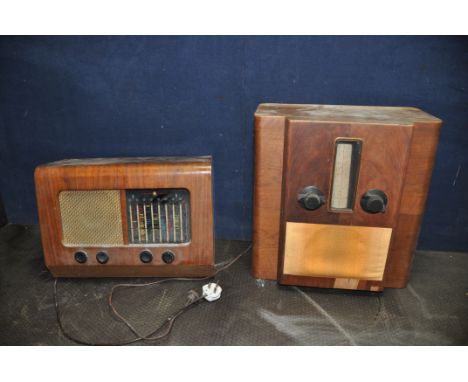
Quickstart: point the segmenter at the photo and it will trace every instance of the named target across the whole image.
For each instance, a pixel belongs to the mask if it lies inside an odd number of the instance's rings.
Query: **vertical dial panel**
[[[333,175],[333,182],[331,192],[331,196],[330,207],[332,211],[351,211],[353,208],[355,198],[357,179],[359,168],[361,145],[361,141],[357,140],[339,139],[336,142]]]

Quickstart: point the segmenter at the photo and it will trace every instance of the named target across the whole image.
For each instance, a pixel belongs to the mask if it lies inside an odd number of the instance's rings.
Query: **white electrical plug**
[[[212,282],[203,286],[202,289],[204,298],[209,302],[214,301],[219,299],[221,295],[222,289],[217,283]]]

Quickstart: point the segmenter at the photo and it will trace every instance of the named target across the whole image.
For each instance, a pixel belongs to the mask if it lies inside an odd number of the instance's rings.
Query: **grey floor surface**
[[[219,275],[218,280],[224,291],[221,299],[215,302],[203,302],[189,310],[177,319],[170,335],[159,342],[139,342],[144,345],[468,345],[468,253],[418,252],[415,257],[409,285],[406,289],[387,289],[382,293],[374,293],[279,286],[275,282],[256,280],[250,274],[250,252],[244,256],[230,268]],[[53,279],[43,263],[38,226],[9,225],[0,229],[0,345],[74,345],[61,333],[57,323],[53,301]],[[125,326],[110,315],[107,300],[110,288],[123,279],[60,279],[58,283],[58,296],[65,330],[73,336],[85,341],[98,343],[130,340],[134,336]],[[171,282],[162,285],[117,292],[115,303],[117,307],[142,334],[149,334],[171,314],[185,304],[187,290],[201,288],[203,281]],[[249,242],[233,241],[218,241],[216,245],[217,262],[226,261],[248,247]],[[125,279],[129,282],[151,281],[147,279]]]

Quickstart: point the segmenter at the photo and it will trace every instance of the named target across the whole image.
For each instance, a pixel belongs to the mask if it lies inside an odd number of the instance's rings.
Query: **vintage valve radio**
[[[213,271],[214,259],[212,184],[212,166],[210,157],[163,157],[159,158],[125,158],[66,160],[38,166],[35,173],[36,192],[42,241],[46,265],[54,276],[76,277],[131,276],[207,276]]]
[[[407,280],[429,185],[441,124],[440,120],[416,108],[267,104],[261,104],[255,113],[255,162],[253,275],[258,278],[276,279],[283,284],[378,291],[386,287],[405,287]]]

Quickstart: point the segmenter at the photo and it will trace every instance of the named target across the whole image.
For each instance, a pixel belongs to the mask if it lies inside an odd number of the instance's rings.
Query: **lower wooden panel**
[[[137,277],[202,277],[211,275],[214,271],[214,267],[205,265],[197,266],[155,266],[123,266],[101,265],[69,265],[65,266],[49,266],[49,269],[54,277]]]
[[[286,230],[283,268],[283,274],[302,276],[338,278],[342,280],[340,285],[349,286],[355,285],[346,279],[382,281],[392,233],[392,228],[332,225],[286,222]],[[352,287],[344,289],[357,289]]]
[[[387,262],[385,274],[385,287],[398,288],[405,288],[407,283],[419,232],[420,222],[423,216],[419,215],[410,215],[400,214],[398,224],[394,232],[394,237],[392,241],[392,245]]]
[[[419,233],[420,226],[428,193],[441,125],[440,120],[438,123],[428,124],[415,124],[412,142],[405,181],[402,193],[402,197],[397,225],[394,230],[394,234],[385,272],[385,287],[398,288],[406,287]]]
[[[332,278],[320,277],[298,276],[284,274],[279,277],[278,283],[288,285],[297,285],[311,287],[356,290],[379,292],[383,290],[384,286],[382,281],[352,279]]]

